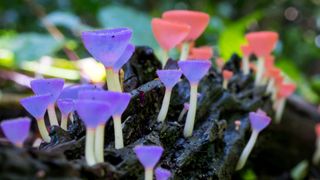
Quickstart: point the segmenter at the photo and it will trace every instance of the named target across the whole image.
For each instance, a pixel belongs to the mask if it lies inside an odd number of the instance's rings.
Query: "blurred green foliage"
[[[9,58],[3,58],[4,50],[0,51],[0,59],[3,64],[19,65],[24,60],[38,60],[41,56],[46,55],[68,59],[62,48],[66,46],[76,52],[80,58],[89,56],[82,45],[79,36],[82,30],[123,26],[128,26],[134,30],[133,42],[138,45],[148,45],[154,48],[159,48],[151,33],[150,21],[152,17],[160,17],[163,11],[171,9],[186,9],[203,11],[211,15],[211,20],[205,32],[197,41],[197,45],[210,45],[214,47],[217,55],[227,59],[233,53],[240,53],[239,48],[244,41],[244,34],[249,31],[270,30],[280,32],[280,41],[275,51],[278,66],[282,68],[289,77],[298,84],[298,91],[303,97],[312,102],[319,103],[320,99],[320,60],[320,13],[319,9],[320,0],[301,1],[281,0],[237,0],[221,1],[203,0],[199,1],[187,0],[156,1],[152,0],[110,0],[106,1],[92,0],[59,0],[55,1],[43,0],[13,0],[0,2],[0,49],[5,49],[12,53],[5,53]],[[41,22],[39,15],[30,2],[40,5],[46,12],[45,20],[56,25],[66,38],[62,41],[58,42],[52,38]],[[10,58],[15,60],[13,64]]]

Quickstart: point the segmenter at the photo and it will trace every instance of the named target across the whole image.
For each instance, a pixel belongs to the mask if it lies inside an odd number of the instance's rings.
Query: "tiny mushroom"
[[[27,138],[29,134],[30,129],[31,121],[28,117],[23,117],[21,118],[11,119],[3,120],[0,125],[5,136],[10,142],[14,144],[18,147],[23,147],[23,143]]]
[[[44,117],[46,110],[48,106],[52,101],[52,94],[45,94],[41,95],[36,95],[29,97],[21,99],[20,102],[23,107],[36,119],[39,131],[41,136],[44,141],[49,143],[51,140],[50,136],[49,135],[45,124]]]
[[[268,117],[264,111],[260,110],[256,112],[250,112],[249,115],[250,124],[251,124],[252,133],[249,140],[240,157],[237,164],[236,169],[237,170],[239,170],[243,168],[252,150],[257,139],[259,133],[269,125],[271,121],[270,117]]]
[[[156,146],[152,145],[144,146],[139,145],[134,148],[134,151],[137,157],[140,162],[144,167],[145,171],[145,180],[152,180],[153,178],[153,171],[155,166],[158,162],[160,159],[163,152],[163,148],[160,146]]]
[[[253,32],[246,34],[246,38],[249,44],[252,49],[252,52],[258,57],[257,68],[255,83],[257,85],[261,84],[262,77],[265,70],[264,69],[264,60],[266,56],[270,55],[276,44],[278,40],[278,33],[270,31],[262,31],[258,32]]]
[[[163,99],[162,105],[157,119],[160,122],[164,122],[165,119],[167,114],[171,96],[172,90],[172,89],[178,81],[179,81],[182,74],[183,73],[179,70],[157,70],[157,74],[160,80],[165,86],[165,95]]]
[[[83,99],[75,101],[75,109],[81,119],[85,124],[86,128],[86,137],[85,150],[85,154],[86,160],[89,166],[91,166],[97,163],[95,152],[95,142],[96,138],[95,136],[95,132],[97,128],[101,122],[105,122],[110,118],[111,114],[110,107],[112,106],[108,103],[107,103],[99,101],[87,100],[81,100]]]
[[[234,121],[235,126],[235,130],[238,131],[239,131],[241,125],[241,121],[239,120],[235,120],[237,121]]]
[[[190,94],[190,98],[189,102],[190,106],[187,116],[186,123],[184,129],[184,136],[187,137],[193,136],[192,135],[194,124],[196,114],[197,102],[197,94],[199,81],[205,76],[211,66],[211,62],[209,61],[197,60],[189,60],[187,61],[180,61],[178,64],[181,69],[182,72],[189,82],[191,87]]]
[[[185,114],[189,109],[189,103],[184,103],[183,108],[178,118],[178,122],[180,122],[184,116]]]
[[[222,74],[223,76],[223,87],[224,89],[228,89],[228,84],[229,80],[233,77],[233,72],[228,70],[223,70]]]
[[[249,60],[251,53],[252,55],[252,47],[251,49],[250,45],[242,45],[241,48],[242,54],[243,52],[242,66],[242,70],[245,75],[249,74],[250,72],[250,68],[249,66],[250,62],[250,58]]]
[[[171,174],[171,172],[169,170],[159,167],[155,169],[155,172],[156,180],[168,180],[170,178]]]
[[[48,113],[50,124],[51,125],[59,126],[55,110],[55,102],[58,98],[60,95],[64,85],[64,80],[59,78],[53,78],[49,79],[40,79],[32,80],[30,83],[32,90],[36,95],[46,94],[48,93],[52,94],[50,103],[48,107]]]
[[[72,99],[58,99],[57,101],[57,105],[61,113],[61,128],[65,130],[67,130],[68,122],[68,118],[71,112],[74,111],[74,100]]]
[[[271,68],[268,70],[267,69],[266,75],[269,76],[269,80],[267,85],[266,92],[268,94],[272,94],[274,90],[276,76],[277,77],[281,75],[281,70],[279,68],[273,67]]]
[[[168,59],[168,51],[173,48],[177,46],[179,44],[186,38],[190,31],[190,26],[186,24],[177,22],[172,22],[158,18],[153,18],[151,23],[154,36],[158,43],[161,47],[163,50],[163,54],[162,63],[163,67],[164,67]]]
[[[275,114],[275,121],[276,123],[280,123],[285,106],[286,100],[287,98],[293,94],[296,88],[296,85],[291,83],[281,83],[279,89],[277,96],[277,101],[276,99],[274,110],[276,111]]]
[[[189,44],[195,41],[204,31],[209,23],[210,17],[208,14],[201,12],[197,11],[183,10],[169,10],[171,11],[167,11],[162,14],[162,18],[169,21],[176,22],[189,25],[191,29],[190,28],[190,33],[186,36],[183,42],[181,55],[180,56],[180,60],[186,60],[189,54]]]
[[[223,58],[217,58],[215,62],[217,68],[219,72],[222,72],[222,70],[224,66],[225,62],[224,62]]]
[[[190,53],[188,57],[188,59],[200,59],[207,60],[211,59],[213,55],[213,51],[212,47],[208,46],[201,46],[203,47],[191,48]]]
[[[89,52],[95,59],[103,64],[106,68],[106,72],[108,89],[113,91],[117,91],[121,92],[122,91],[119,79],[114,76],[113,68],[116,63],[123,54],[128,45],[132,35],[132,30],[128,28],[116,28],[112,29],[108,29],[82,32],[82,40],[84,45]]]
[[[318,165],[320,160],[320,123],[318,123],[315,125],[316,141],[316,149],[313,155],[313,157],[312,161],[314,165]]]

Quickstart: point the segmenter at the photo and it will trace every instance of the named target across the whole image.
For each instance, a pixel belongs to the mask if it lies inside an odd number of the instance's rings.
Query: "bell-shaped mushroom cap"
[[[74,85],[66,87],[63,89],[59,97],[59,99],[71,99],[75,100],[78,99],[78,95],[80,91],[87,90],[102,90],[102,88],[92,84],[81,84],[79,85]]]
[[[246,37],[247,40],[252,49],[253,53],[259,57],[264,57],[270,54],[275,47],[276,44],[278,40],[278,33],[270,31],[262,31],[260,32],[252,32],[247,34]]]
[[[104,123],[110,119],[111,113],[110,109],[111,105],[108,103],[99,101],[87,100],[76,100],[75,103],[75,109],[77,112],[82,121],[85,123],[86,127],[91,129],[95,129],[99,124]]]
[[[181,69],[183,73],[190,82],[191,84],[194,83],[198,83],[204,76],[208,71],[211,66],[211,62],[210,61],[196,60],[189,60],[185,61],[182,61],[178,62],[178,64]]]
[[[46,110],[48,106],[51,102],[53,94],[43,94],[41,95],[36,95],[24,98],[20,100],[20,104],[35,118],[38,120],[43,118],[45,114]]]
[[[112,67],[119,58],[123,53],[128,44],[129,41],[132,35],[132,30],[127,28],[115,28],[113,29],[108,29],[82,32],[82,40],[84,45],[89,52],[95,59],[103,64],[107,67]]]
[[[131,96],[129,93],[125,93],[108,91],[90,90],[87,90],[79,92],[79,99],[83,99],[99,101],[107,102],[111,104],[110,110],[113,116],[114,115],[121,115],[125,110],[130,102]]]
[[[274,77],[276,86],[278,88],[280,88],[282,83],[283,83],[284,79],[284,78],[280,73],[279,75]]]
[[[62,114],[66,115],[67,116],[70,112],[74,111],[74,100],[69,98],[70,99],[58,99],[57,101],[57,105]]]
[[[188,103],[184,103],[184,109],[189,110],[190,104]]]
[[[186,38],[190,31],[190,26],[186,24],[181,24],[178,22],[172,22],[157,18],[153,18],[151,24],[152,26],[152,30],[155,38],[163,50],[168,51],[173,48],[177,46],[180,43]]]
[[[243,54],[243,56],[248,57],[253,53],[252,51],[252,47],[251,49],[250,45],[243,45],[240,47]]]
[[[317,123],[315,126],[315,131],[318,138],[320,137],[320,123]]]
[[[1,123],[1,127],[3,131],[4,134],[9,141],[15,144],[20,144],[24,142],[28,136],[30,130],[31,120],[27,117],[22,117],[24,118],[20,118],[4,120]]]
[[[286,98],[292,95],[296,89],[296,85],[292,83],[282,83],[279,88],[278,93],[278,97],[281,98]]]
[[[223,67],[225,63],[223,59],[224,58],[217,58],[215,62],[216,66],[221,69],[223,69]]]
[[[136,47],[132,44],[128,44],[122,55],[120,57],[116,62],[113,67],[113,69],[116,73],[117,72],[121,69],[124,64],[128,62],[128,61],[134,52],[135,48]]]
[[[210,17],[208,14],[202,12],[185,10],[170,10],[172,11],[167,11],[162,14],[162,18],[169,21],[182,23],[184,24],[188,24],[191,28],[190,32],[186,38],[185,37],[185,41],[193,41],[195,40],[202,34],[209,23]]]
[[[265,128],[269,125],[271,121],[270,117],[269,117],[266,115],[260,112],[261,113],[257,112],[250,112],[249,115],[249,117],[252,129],[258,132],[262,131]]]
[[[141,146],[139,145],[134,148],[134,151],[141,164],[143,165],[145,169],[153,169],[160,159],[163,152],[163,148],[160,146]]]
[[[49,93],[52,94],[51,99],[51,103],[53,103],[56,101],[60,94],[63,88],[64,84],[64,80],[59,78],[52,78],[50,79],[40,79],[32,80],[30,84],[32,89],[34,93],[38,95],[45,94]]]
[[[188,59],[194,59],[207,60],[211,59],[213,55],[213,51],[212,47],[208,46],[201,46],[203,47],[193,48],[191,49],[190,52]]]
[[[273,67],[274,67],[274,56],[270,55],[267,55],[265,58],[264,63],[265,69],[269,69]]]
[[[165,87],[169,88],[173,88],[174,86],[179,80],[182,74],[183,73],[179,70],[157,70],[157,72],[156,72],[160,80],[165,86]]]
[[[223,78],[226,80],[230,80],[233,76],[233,72],[228,70],[223,70],[222,75],[223,73]]]
[[[155,169],[155,172],[156,180],[168,180],[170,177],[171,176],[171,172],[169,170],[158,167],[158,168]]]

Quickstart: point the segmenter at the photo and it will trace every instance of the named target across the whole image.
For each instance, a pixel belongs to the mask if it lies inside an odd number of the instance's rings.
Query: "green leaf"
[[[151,28],[151,17],[148,15],[136,10],[127,7],[121,6],[107,6],[109,7],[102,8],[98,14],[98,19],[101,24],[104,28],[127,27],[132,29],[133,31],[133,37],[132,42],[136,45],[147,45],[153,48],[159,48],[153,36]]]

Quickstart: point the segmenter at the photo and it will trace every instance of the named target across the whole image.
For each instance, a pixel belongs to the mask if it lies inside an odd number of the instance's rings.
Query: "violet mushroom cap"
[[[173,88],[173,87],[179,80],[182,74],[183,73],[179,70],[157,70],[156,72],[160,80],[165,86],[165,87],[169,88]]]
[[[184,103],[184,109],[189,110],[190,104],[188,103]]]
[[[145,169],[152,168],[154,168],[157,163],[160,159],[163,152],[163,148],[160,146],[143,146],[139,145],[134,148],[134,151],[137,156],[137,157],[142,165],[143,165]]]
[[[196,83],[198,83],[204,76],[208,71],[211,66],[211,62],[206,60],[207,61],[201,60],[185,60],[187,61],[182,61],[178,62],[178,64],[181,69],[183,73],[190,82],[191,84]]]
[[[166,180],[170,178],[171,174],[171,172],[169,170],[158,167],[158,168],[155,169],[155,172],[156,180]]]
[[[112,112],[111,113],[110,107],[112,106],[108,103],[99,101],[87,100],[78,100],[76,101],[75,102],[75,109],[77,112],[82,121],[84,122],[87,128],[94,129],[102,122],[103,122],[107,121],[110,117]]]
[[[44,116],[47,108],[50,103],[51,103],[53,94],[43,94],[41,95],[36,95],[21,99],[20,102],[20,103],[32,116],[38,120],[38,119],[42,119]]]
[[[74,100],[69,98],[65,99],[58,99],[57,101],[57,105],[62,114],[67,116],[70,112],[74,111]]]
[[[129,41],[132,35],[132,30],[128,28],[116,28],[112,29],[109,29],[89,31],[82,32],[82,40],[84,45],[89,52],[95,59],[103,64],[107,67],[112,67],[119,58],[123,53],[128,44]]]
[[[271,120],[271,118],[264,114],[260,112],[250,112],[249,115],[249,117],[252,129],[258,132],[260,132],[270,124]]]
[[[125,63],[127,63],[130,58],[134,52],[135,48],[136,47],[132,44],[128,44],[123,53],[120,57],[116,62],[113,67],[114,71],[117,72],[118,72]]]
[[[33,92],[38,95],[49,93],[51,93],[52,94],[51,99],[51,103],[53,103],[56,101],[60,94],[63,88],[64,84],[64,80],[59,78],[52,78],[50,79],[36,79],[31,81],[30,84],[31,87]]]
[[[27,117],[23,117],[21,118],[11,119],[3,120],[1,123],[1,127],[3,131],[4,134],[9,141],[15,144],[23,143],[26,139],[28,136],[30,130],[31,120]]]
[[[74,85],[66,87],[63,89],[59,97],[59,99],[74,99],[74,100],[78,99],[78,94],[80,91],[87,90],[101,90],[102,88],[92,84],[81,84],[79,85]]]
[[[119,115],[121,115],[125,110],[130,102],[131,96],[129,93],[125,93],[108,91],[88,90],[83,91],[79,92],[79,99],[87,99],[106,102],[111,102],[112,104],[112,106],[110,108],[112,112],[112,114]]]

